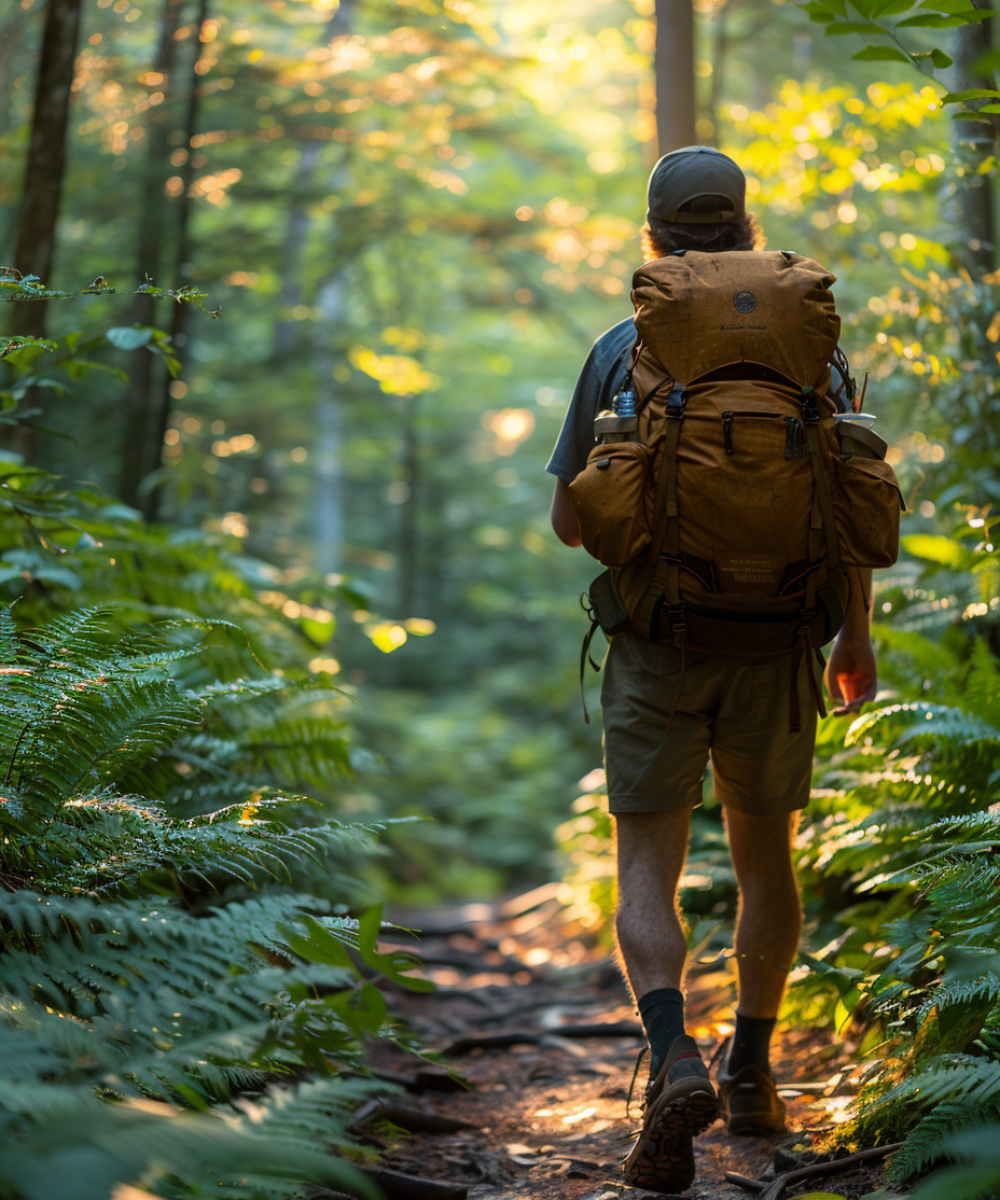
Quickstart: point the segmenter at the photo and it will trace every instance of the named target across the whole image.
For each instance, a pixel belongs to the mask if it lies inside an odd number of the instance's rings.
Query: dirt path
[[[418,1132],[387,1147],[389,1169],[456,1185],[453,1196],[479,1200],[636,1200],[660,1195],[624,1186],[619,1166],[636,1123],[626,1118],[626,1099],[634,1064],[644,1042],[620,974],[604,953],[589,945],[584,930],[566,925],[553,886],[499,905],[391,913],[393,921],[424,932],[418,942],[395,936],[389,943],[417,948],[439,990],[430,995],[398,994],[393,1001],[425,1045],[443,1054],[442,1062],[465,1077],[470,1090],[446,1092],[421,1089],[404,1104],[469,1125],[450,1132]],[[850,1102],[853,1091],[842,1046],[814,1033],[783,1032],[776,1042],[774,1065],[789,1112],[789,1133],[769,1139],[730,1138],[719,1123],[696,1141],[697,1178],[690,1200],[745,1200],[751,1193],[725,1181],[726,1171],[758,1179],[770,1170],[786,1171],[814,1157],[812,1148]],[[689,1028],[710,1059],[730,1030],[735,981],[728,963],[695,966],[688,987]],[[819,1190],[858,1197],[874,1188],[877,1166],[789,1188],[786,1195]],[[420,1062],[402,1055],[380,1059],[377,1067],[413,1077]],[[640,1075],[633,1104],[634,1119],[644,1077]],[[503,1035],[507,1044],[476,1044]],[[607,1026],[610,1036],[601,1036],[594,1026]],[[415,1121],[403,1111],[396,1122]]]

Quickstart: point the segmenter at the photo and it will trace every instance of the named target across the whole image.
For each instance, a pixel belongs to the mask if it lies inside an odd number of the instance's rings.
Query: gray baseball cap
[[[681,223],[722,223],[741,219],[745,212],[746,179],[742,170],[731,158],[712,148],[701,146],[692,146],[676,150],[660,158],[652,170],[648,184],[648,207],[647,220],[651,216],[663,221]],[[723,196],[730,205],[721,211],[710,213],[680,212],[683,205],[701,196]]]

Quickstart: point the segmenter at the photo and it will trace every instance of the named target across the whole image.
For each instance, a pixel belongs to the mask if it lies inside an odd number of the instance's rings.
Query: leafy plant
[[[886,40],[866,45],[851,56],[856,60],[871,62],[904,62],[933,77],[936,71],[952,66],[953,59],[940,46],[927,50],[914,48],[907,38],[913,30],[944,30],[979,24],[993,16],[992,10],[979,7],[966,0],[810,0],[803,7],[813,22],[824,26],[827,36],[859,35]],[[958,117],[992,123],[992,114],[1000,113],[1000,91],[989,87],[944,93],[941,103],[963,105]],[[989,101],[976,109],[969,108],[968,101]],[[991,56],[988,60],[990,67],[997,65]],[[988,46],[984,40],[984,54]]]
[[[406,956],[378,954],[379,909],[354,921],[334,911],[358,891],[337,861],[371,854],[374,829],[322,820],[303,830],[281,819],[307,801],[271,786],[266,754],[239,769],[212,713],[296,690],[294,683],[257,666],[253,677],[214,682],[207,638],[223,622],[173,618],[154,624],[121,624],[113,609],[88,609],[60,616],[35,630],[19,631],[9,608],[0,613],[0,739],[5,775],[0,815],[4,898],[0,907],[0,1126],[11,1149],[0,1156],[0,1182],[25,1200],[50,1196],[54,1179],[70,1200],[103,1200],[115,1182],[137,1183],[167,1198],[220,1194],[235,1198],[292,1196],[308,1181],[369,1195],[367,1184],[343,1157],[357,1152],[347,1132],[351,1107],[374,1088],[361,1063],[366,1038],[393,1035],[384,999],[373,979],[385,976],[404,986],[425,987]],[[200,811],[222,776],[240,799],[212,812]]]

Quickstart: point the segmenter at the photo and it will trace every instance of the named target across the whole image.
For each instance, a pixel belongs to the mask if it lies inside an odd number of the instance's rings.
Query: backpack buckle
[[[680,419],[683,415],[686,402],[686,385],[675,381],[667,398],[665,415],[669,418]]]
[[[683,606],[672,607],[668,605],[666,610],[670,623],[672,633],[686,633],[686,624]]]

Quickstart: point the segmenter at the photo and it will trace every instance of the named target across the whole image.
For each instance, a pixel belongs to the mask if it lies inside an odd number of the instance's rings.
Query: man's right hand
[[[877,669],[874,648],[866,630],[861,636],[851,637],[839,636],[832,649],[827,669],[827,686],[831,699],[836,706],[832,711],[833,715],[842,716],[857,713],[865,703],[874,699],[877,692]]]

